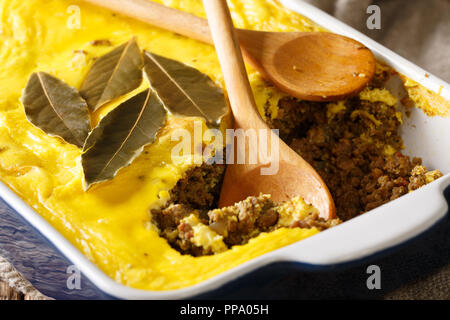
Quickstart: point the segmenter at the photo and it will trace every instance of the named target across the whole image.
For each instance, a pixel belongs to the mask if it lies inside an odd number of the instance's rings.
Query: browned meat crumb
[[[427,171],[426,167],[422,166],[416,166],[412,171],[411,175],[409,179],[408,190],[411,191],[415,190],[426,184],[431,182],[443,176],[443,174],[437,170],[429,171]]]
[[[73,53],[76,54],[81,54],[86,55],[89,53],[85,50],[73,50]]]
[[[112,46],[112,42],[110,40],[106,39],[96,39],[98,40],[94,40],[89,43],[93,46]]]

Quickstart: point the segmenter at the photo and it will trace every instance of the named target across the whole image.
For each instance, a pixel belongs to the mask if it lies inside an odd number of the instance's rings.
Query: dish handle
[[[353,223],[343,223],[309,238],[278,250],[279,260],[300,263],[314,268],[335,266],[366,258],[403,243],[421,234],[448,215],[450,199],[450,173],[423,187],[351,220]]]

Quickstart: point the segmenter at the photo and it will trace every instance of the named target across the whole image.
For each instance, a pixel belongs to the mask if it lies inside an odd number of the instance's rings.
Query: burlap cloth
[[[304,0],[317,6],[341,20],[364,33],[432,73],[450,83],[450,0]],[[447,222],[447,227],[440,231],[438,243],[444,242],[439,250],[431,250],[423,247],[420,255],[415,253],[411,255],[411,261],[406,261],[398,266],[404,272],[407,283],[384,296],[385,299],[450,299],[450,269],[449,244],[450,228]],[[48,299],[40,293],[26,280],[4,259],[0,256],[0,293],[7,285],[18,293],[15,297],[31,299]],[[381,30],[368,30],[366,26],[367,15],[366,10],[371,3],[379,6],[381,10]],[[421,270],[414,269],[415,261],[425,256],[429,261],[424,264],[422,260]],[[417,272],[417,280],[410,281],[414,277]]]

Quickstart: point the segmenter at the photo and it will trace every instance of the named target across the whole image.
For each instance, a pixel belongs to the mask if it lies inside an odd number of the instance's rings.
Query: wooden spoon
[[[332,101],[344,99],[361,91],[372,78],[375,72],[375,59],[370,50],[360,43],[352,39],[336,34],[321,32],[268,32],[237,29],[236,33],[246,60],[267,79],[274,83],[279,89],[297,98],[313,101]],[[193,15],[146,0],[85,0],[85,1],[186,36],[208,43],[212,44],[211,34],[206,20]]]
[[[220,198],[220,206],[228,205],[243,199],[249,195],[257,195],[261,192],[271,194],[275,201],[287,200],[295,196],[300,195],[319,209],[321,217],[328,219],[334,217],[335,211],[333,200],[326,185],[314,169],[304,160],[284,143],[269,128],[259,115],[255,103],[247,76],[239,46],[234,30],[233,25],[226,1],[222,0],[203,0],[209,21],[212,35],[224,77],[228,95],[235,120],[235,129],[253,129],[266,135],[265,139],[275,139],[279,144],[279,148],[270,148],[270,163],[278,166],[278,171],[270,175],[261,175],[260,169],[264,166],[259,153],[259,143],[266,143],[258,134],[256,143],[237,144],[237,152],[258,155],[258,164],[241,164],[227,165],[225,176]]]

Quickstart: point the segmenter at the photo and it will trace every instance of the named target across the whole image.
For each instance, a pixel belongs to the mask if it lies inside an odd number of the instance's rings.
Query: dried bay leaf
[[[166,110],[157,95],[151,90],[147,89],[126,101],[114,109],[105,116],[94,130],[89,135],[84,146],[84,152],[82,156],[82,163],[85,179],[85,189],[88,189],[92,184],[111,179],[115,176],[119,169],[129,165],[142,151],[144,146],[154,141],[160,129],[164,126],[166,117]]]
[[[21,99],[28,120],[48,134],[58,136],[70,143],[82,147],[90,130],[90,124],[88,108],[86,103],[75,88],[71,87],[62,81],[44,72],[38,72],[31,75],[24,90]]]
[[[149,52],[145,52],[144,57],[145,62],[144,69],[152,88],[157,94],[166,107],[171,113],[186,116],[196,116],[205,118],[209,124],[219,125],[221,120],[229,111],[223,92],[209,77],[196,69],[177,61],[159,56]]]
[[[87,75],[81,87],[80,92],[87,102],[90,109],[94,111],[104,104],[139,87],[142,81],[142,77],[143,57],[135,38],[118,47],[96,60]]]

